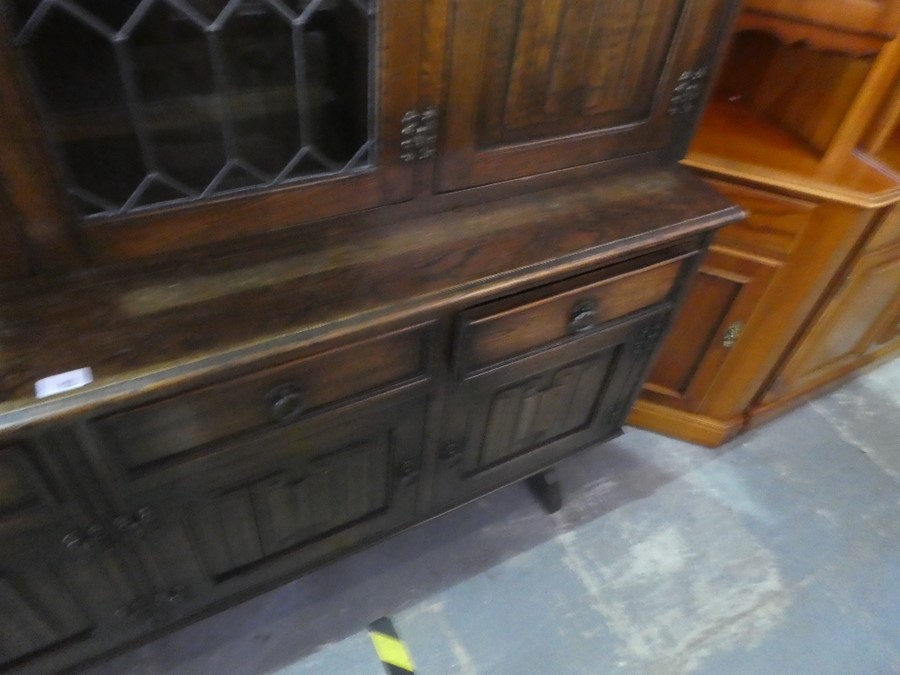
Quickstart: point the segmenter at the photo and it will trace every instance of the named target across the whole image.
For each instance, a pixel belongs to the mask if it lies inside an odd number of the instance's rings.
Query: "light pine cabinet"
[[[895,207],[875,228],[861,252],[846,272],[838,289],[817,313],[813,321],[786,362],[780,369],[777,378],[758,406],[760,416],[766,416],[769,406],[778,406],[834,381],[868,363],[873,358],[892,351],[897,345],[897,317],[900,306],[900,218]]]
[[[690,293],[690,312],[679,317],[630,419],[631,423],[715,447],[752,425],[763,423],[866,365],[895,353],[897,266],[890,233],[900,189],[896,158],[900,56],[897,2],[808,2],[749,0],[743,6],[708,107],[684,163],[698,171],[748,212],[745,221],[721,229]]]

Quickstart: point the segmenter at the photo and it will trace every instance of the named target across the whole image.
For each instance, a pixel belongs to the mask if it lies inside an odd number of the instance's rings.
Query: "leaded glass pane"
[[[36,90],[44,121],[66,175],[74,205],[83,216],[109,216],[164,204],[194,201],[205,197],[366,170],[374,163],[373,96],[376,0],[0,0]]]

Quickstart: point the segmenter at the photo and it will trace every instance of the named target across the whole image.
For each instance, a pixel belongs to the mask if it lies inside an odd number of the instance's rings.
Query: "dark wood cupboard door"
[[[689,74],[677,85],[681,72],[705,69],[728,6],[727,0],[612,0],[456,0],[449,11],[449,79],[446,91],[437,170],[437,187],[441,192],[663,149],[671,141],[685,118],[679,112],[686,99],[699,92]],[[673,104],[676,86],[689,94]]]
[[[31,271],[31,264],[28,258],[24,235],[15,224],[14,217],[10,211],[5,191],[0,187],[0,282],[11,279],[21,278],[29,275]]]
[[[424,434],[425,402],[408,394],[394,394],[320,415],[308,420],[175,457],[171,461],[143,466],[140,472],[123,475],[116,482],[127,520],[136,524],[133,544],[152,570],[163,593],[171,592],[185,599],[184,608],[194,608],[240,587],[302,568],[413,519]],[[106,449],[114,456],[117,448]]]
[[[298,0],[294,2],[233,2],[210,0],[90,2],[86,0],[23,0],[0,2],[0,46],[6,63],[14,52],[30,85],[15,100],[4,98],[0,105],[27,103],[39,112],[40,127],[9,140],[35,155],[41,147],[56,161],[65,210],[72,214],[92,257],[101,261],[144,256],[286,227],[301,222],[410,199],[412,171],[400,158],[401,118],[417,106],[422,0]],[[31,185],[44,185],[41,163],[11,167],[20,176],[32,171]]]
[[[614,435],[621,425],[633,399],[649,358],[655,348],[667,317],[667,305],[659,309],[642,311],[619,323],[614,322],[575,339],[499,366],[488,367],[467,375],[457,384],[448,409],[448,417],[434,485],[436,504],[443,506],[459,503],[539,471],[575,450]]]
[[[24,442],[0,447],[0,670],[27,663],[34,658],[52,661],[56,652],[61,653],[98,634],[124,625],[130,607],[148,592],[146,580],[135,561],[113,547],[108,530],[95,523],[87,512],[74,503],[69,490],[49,478],[51,464],[60,466],[69,448],[52,446],[53,462],[42,461],[41,450],[33,442]]]
[[[757,306],[770,286],[780,266],[780,262],[742,251],[714,246],[702,264],[679,314],[644,387],[648,399],[684,410],[697,411],[710,391],[725,361],[738,351],[741,340],[752,339],[752,335],[744,336],[744,330]]]

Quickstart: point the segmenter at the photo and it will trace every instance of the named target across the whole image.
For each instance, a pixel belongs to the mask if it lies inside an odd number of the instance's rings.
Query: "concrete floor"
[[[630,428],[622,438],[568,460],[558,467],[565,494],[564,509],[552,516],[545,515],[520,483],[90,670],[91,675],[128,673],[330,675],[381,675],[383,671],[364,629],[369,621],[391,615],[421,674],[655,674],[876,675],[900,672],[900,359],[714,452]]]

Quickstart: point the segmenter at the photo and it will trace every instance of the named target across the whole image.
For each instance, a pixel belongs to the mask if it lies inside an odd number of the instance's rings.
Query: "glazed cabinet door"
[[[417,104],[421,0],[113,0],[3,0],[0,4],[0,65],[17,64],[17,76],[4,76],[0,113],[7,119],[38,114],[39,125],[17,124],[13,136],[4,140],[0,168],[22,185],[40,186],[42,199],[51,199],[41,159],[52,158],[62,197],[57,211],[68,214],[93,258],[104,260],[138,257],[280,228],[301,222],[404,200],[411,196],[411,169],[399,158],[401,118]],[[27,213],[25,219],[50,218],[46,213]]]
[[[458,0],[447,5],[449,67],[438,156],[437,186],[442,192],[664,149],[687,122],[703,90],[712,50],[732,6],[727,0],[613,0]]]
[[[668,308],[638,312],[633,318],[598,329],[588,328],[584,335],[526,357],[471,371],[457,384],[449,410],[448,421],[438,462],[434,494],[440,507],[459,503],[540,471],[575,450],[615,435],[623,421],[666,322]]]

